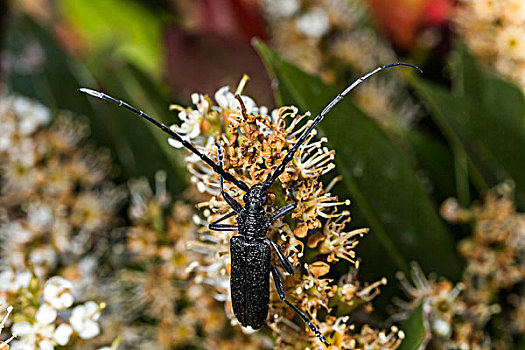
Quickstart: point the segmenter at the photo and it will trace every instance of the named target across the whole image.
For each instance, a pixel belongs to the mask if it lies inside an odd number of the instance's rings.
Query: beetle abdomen
[[[250,326],[255,329],[260,328],[265,322],[268,314],[269,294],[270,250],[269,245],[259,240],[240,235],[231,238],[230,242],[231,262],[231,276],[230,280],[231,290],[231,295],[233,310],[240,323],[244,326]]]

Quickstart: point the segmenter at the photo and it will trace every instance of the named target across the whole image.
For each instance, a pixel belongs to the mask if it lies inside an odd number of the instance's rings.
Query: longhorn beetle
[[[270,246],[275,251],[283,267],[290,275],[294,275],[294,269],[288,260],[284,257],[276,243],[269,239],[266,235],[271,223],[294,210],[298,204],[293,194],[293,185],[290,189],[292,202],[277,210],[270,216],[266,214],[267,190],[284,171],[287,164],[293,159],[296,152],[312,131],[323,119],[326,114],[346,95],[354,88],[369,77],[387,68],[402,65],[417,69],[421,72],[420,68],[410,64],[397,62],[392,64],[381,66],[359,78],[331,101],[313,121],[306,131],[300,136],[290,151],[286,154],[281,163],[264,181],[251,187],[223,169],[223,150],[221,145],[217,143],[219,160],[218,164],[201,152],[190,142],[183,139],[180,135],[135,107],[101,92],[81,87],[79,91],[104,100],[110,101],[130,110],[157,126],[199,157],[219,175],[221,194],[233,211],[208,225],[211,230],[222,231],[238,231],[238,234],[230,239],[231,267],[230,289],[234,313],[243,327],[250,326],[254,329],[258,329],[264,324],[267,317],[269,305],[269,276],[271,272],[279,296],[309,327],[325,346],[330,346],[324,337],[312,323],[310,317],[288,301],[286,298],[283,285],[275,267],[271,265],[271,255]],[[224,178],[245,192],[243,198],[244,206],[223,190]],[[237,214],[237,225],[228,225],[219,223]],[[240,96],[236,95],[244,116],[246,111]]]

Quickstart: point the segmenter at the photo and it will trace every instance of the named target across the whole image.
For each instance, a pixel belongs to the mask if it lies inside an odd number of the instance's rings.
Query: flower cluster
[[[29,272],[15,272],[11,270],[5,270],[1,273],[0,294],[10,303],[19,305],[20,309],[14,315],[14,320],[10,327],[11,331],[17,338],[12,341],[10,345],[11,350],[22,349],[32,349],[51,350],[58,346],[72,345],[80,339],[90,339],[95,337],[101,332],[97,321],[101,311],[105,306],[104,302],[100,304],[90,301],[74,306],[73,286],[71,282],[58,276],[54,276],[43,283],[33,274]]]
[[[429,348],[466,349],[491,349],[490,338],[484,334],[482,329],[492,314],[498,311],[498,307],[475,302],[468,303],[463,293],[465,288],[463,283],[459,283],[455,286],[449,281],[443,278],[438,280],[435,276],[425,277],[418,264],[413,264],[411,271],[411,283],[401,272],[398,276],[401,285],[410,300],[408,302],[396,300],[397,304],[403,312],[395,315],[394,319],[406,319],[411,312],[416,312],[419,306],[423,317],[423,323],[426,329],[424,336],[422,348]],[[476,312],[482,309],[485,313],[486,318],[476,318]]]
[[[104,305],[89,301],[91,294],[98,300],[101,293],[96,293],[93,285],[98,259],[108,247],[96,242],[115,226],[114,214],[123,198],[123,192],[108,180],[112,169],[108,152],[88,145],[80,145],[88,132],[86,125],[65,114],[59,115],[53,124],[51,112],[41,104],[19,96],[0,96],[0,231],[1,250],[0,271],[0,297],[5,299],[15,307],[14,321],[6,326],[19,337],[11,343],[11,349],[50,349],[68,344],[76,344],[79,339],[86,344],[102,331],[97,320]]]
[[[92,248],[96,237],[114,225],[114,214],[123,198],[123,192],[107,179],[112,168],[108,152],[79,144],[88,132],[85,125],[65,115],[60,115],[51,127],[44,127],[51,122],[51,115],[44,106],[21,97],[6,97],[0,97],[0,170],[2,174],[2,184],[0,188],[0,238],[3,242],[0,249],[3,262],[19,270],[27,270],[31,264],[39,277],[47,277],[81,257]]]
[[[501,0],[497,1],[485,0],[460,0],[454,17],[457,31],[473,53],[482,61],[494,68],[500,73],[521,86],[522,90],[525,90],[525,33],[523,29],[525,22],[525,2],[518,0]]]
[[[283,57],[293,62],[303,69],[313,74],[318,74],[328,83],[348,84],[349,76],[358,76],[379,66],[396,61],[396,55],[390,46],[375,34],[368,16],[365,2],[361,0],[322,0],[318,1],[300,0],[264,0],[263,4],[272,34],[272,44]],[[395,119],[408,124],[417,117],[418,111],[398,80],[393,79],[393,74],[389,73],[367,84],[356,91],[354,97],[359,106],[373,117],[387,125]]]
[[[287,203],[285,198],[294,196],[298,204],[291,216],[279,219],[270,226],[268,236],[278,245],[297,271],[293,276],[282,275],[287,299],[311,316],[329,342],[342,349],[364,349],[373,344],[382,344],[387,348],[397,348],[403,335],[395,328],[387,334],[363,325],[359,331],[354,330],[355,325],[348,324],[348,317],[331,315],[336,306],[349,312],[361,306],[369,307],[369,302],[378,292],[378,288],[385,280],[370,284],[363,284],[357,280],[357,266],[354,249],[366,229],[348,230],[350,215],[346,207],[350,201],[341,201],[329,192],[338,178],[325,187],[318,177],[333,169],[334,152],[324,146],[326,139],[314,140],[315,133],[311,133],[271,190],[267,210],[269,215]],[[283,158],[312,122],[306,120],[309,114],[301,115],[295,107],[284,107],[271,111],[258,105],[248,96],[239,96],[246,79],[243,79],[235,94],[226,87],[219,89],[215,95],[216,106],[209,97],[197,94],[191,97],[197,109],[173,106],[183,123],[172,128],[197,146],[200,151],[213,159],[218,159],[218,146],[224,150],[224,168],[238,179],[251,186],[261,182],[281,163]],[[207,230],[207,224],[230,212],[230,208],[220,193],[219,176],[195,155],[185,157],[193,182],[204,198],[197,206],[203,210],[204,218],[195,217],[195,221],[201,226],[199,239],[189,243],[189,247],[201,254],[189,267],[195,281],[214,288],[216,299],[225,302],[226,312],[232,323],[236,324],[231,307],[229,277],[230,266],[229,241],[234,233]],[[313,334],[294,323],[294,313],[272,292],[268,324],[277,336],[278,348],[311,349],[324,347]],[[345,261],[349,273],[337,280],[325,277],[337,261]],[[242,191],[225,182],[225,191],[242,204]],[[272,264],[281,270],[281,264],[274,255]],[[171,141],[172,146],[181,148],[180,143]],[[234,224],[233,218],[222,222]]]
[[[525,294],[523,287],[525,278],[525,214],[517,213],[512,197],[512,186],[506,182],[488,192],[483,205],[475,205],[470,209],[461,208],[455,200],[449,199],[443,205],[441,211],[443,216],[452,223],[472,223],[472,235],[459,243],[458,250],[467,263],[461,281],[455,286],[447,280],[434,278],[427,279],[417,266],[413,267],[412,275],[413,285],[400,275],[402,285],[412,301],[399,305],[405,310],[412,310],[420,304],[430,332],[428,340],[439,347],[448,348],[490,349],[495,348],[507,349],[514,348],[513,339],[524,334],[525,316],[523,302]]]

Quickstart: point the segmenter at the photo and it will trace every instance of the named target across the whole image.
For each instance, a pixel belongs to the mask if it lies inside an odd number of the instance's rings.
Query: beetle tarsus
[[[310,317],[288,301],[285,294],[284,289],[282,282],[279,277],[278,273],[275,267],[271,265],[271,271],[275,284],[278,294],[281,300],[287,304],[297,315],[303,319],[303,320],[309,327],[314,333],[319,340],[327,347],[331,346],[330,345],[325,338],[319,331],[311,322]]]

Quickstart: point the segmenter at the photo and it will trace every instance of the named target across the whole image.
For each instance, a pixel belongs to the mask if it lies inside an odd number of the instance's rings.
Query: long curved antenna
[[[312,131],[323,119],[326,114],[338,103],[352,90],[361,83],[373,75],[387,68],[401,65],[411,67],[416,69],[422,73],[422,70],[418,67],[414,65],[406,63],[399,62],[392,64],[381,66],[359,78],[345,89],[345,90],[336,96],[322,111],[319,115],[317,115],[310,127],[301,135],[291,150],[287,153],[282,162],[276,169],[272,175],[263,183],[262,188],[263,190],[267,190],[284,171],[286,166],[294,157],[295,152],[296,152]]]
[[[121,100],[116,99],[104,93],[86,88],[78,88],[79,91],[100,99],[109,101],[127,109],[147,120],[181,143],[185,147],[198,156],[206,163],[212,167],[215,172],[223,176],[223,178],[235,184],[239,188],[244,191],[248,191],[249,187],[242,181],[237,179],[232,175],[224,170],[206,155],[197,150],[195,146],[190,142],[185,140],[178,134],[165,125],[159,122],[142,111]]]

